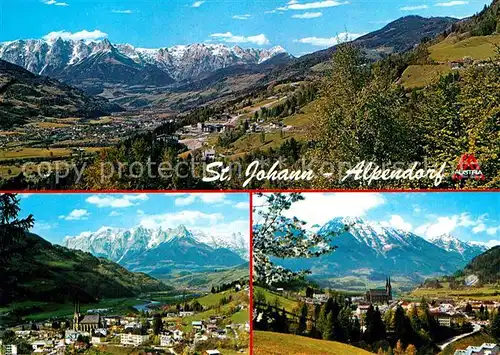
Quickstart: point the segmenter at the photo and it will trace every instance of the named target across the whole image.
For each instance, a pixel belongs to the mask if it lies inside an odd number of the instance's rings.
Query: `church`
[[[79,302],[75,304],[75,310],[73,320],[73,330],[76,331],[92,332],[94,330],[102,327],[103,323],[100,315],[83,315],[81,314]]]
[[[386,278],[386,284],[384,290],[383,288],[375,289],[371,289],[367,291],[365,296],[366,300],[366,302],[374,304],[378,304],[389,303],[392,299],[392,289],[390,277]]]

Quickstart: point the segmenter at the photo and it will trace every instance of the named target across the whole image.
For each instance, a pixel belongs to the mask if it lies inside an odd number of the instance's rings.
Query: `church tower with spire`
[[[73,330],[78,331],[79,329],[80,317],[81,319],[80,306],[79,301],[76,301],[75,304],[74,314],[73,321]]]
[[[392,299],[392,289],[390,277],[391,276],[387,277],[386,278],[386,292],[388,300],[391,301]]]

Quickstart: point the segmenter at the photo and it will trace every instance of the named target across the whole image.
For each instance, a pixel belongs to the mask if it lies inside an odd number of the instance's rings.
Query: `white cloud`
[[[328,0],[324,1],[321,1],[306,3],[301,4],[297,2],[289,2],[287,6],[281,7],[277,9],[282,11],[287,10],[303,10],[316,9],[334,7],[342,5],[349,4],[349,3],[350,2],[346,1],[341,2],[332,0]]]
[[[302,14],[296,14],[292,16],[292,18],[303,19],[308,19],[317,18],[322,16],[322,12],[306,12]]]
[[[121,14],[131,14],[134,12],[131,10],[112,10],[112,13]]]
[[[226,194],[222,193],[196,193],[194,194],[177,194],[179,197],[175,201],[175,206],[186,206],[192,204],[198,200],[204,203],[211,204],[227,204],[230,202],[226,200]],[[173,194],[166,194],[167,196],[171,196]]]
[[[148,196],[145,194],[125,194],[119,197],[115,195],[93,195],[87,198],[86,201],[100,208],[106,207],[119,208],[124,208],[133,206],[137,204],[136,201],[144,201],[148,200]]]
[[[121,216],[122,214],[121,212],[115,211],[111,211],[108,216],[110,217],[114,217]]]
[[[197,1],[195,2],[190,6],[194,8],[199,8],[201,5],[205,3],[205,1]]]
[[[188,194],[190,195],[186,195],[186,197],[180,197],[176,199],[174,203],[175,203],[176,206],[185,206],[190,205],[195,202],[196,198],[196,195],[194,194]]]
[[[304,193],[305,200],[294,203],[290,209],[285,212],[285,216],[290,217],[296,217],[305,221],[311,226],[317,224],[321,226],[333,218],[338,217],[358,216],[362,217],[370,210],[375,208],[385,203],[383,195],[378,193]],[[254,199],[256,207],[263,202],[263,197]],[[257,220],[257,216],[253,217]]]
[[[409,223],[404,221],[404,220],[401,216],[397,215],[392,215],[390,220],[386,222],[382,222],[381,224],[385,226],[387,226],[398,229],[409,231],[411,231],[412,227],[413,226]]]
[[[34,194],[30,193],[20,193],[19,195],[18,193],[18,198],[21,199],[26,199],[30,197],[30,196]]]
[[[465,5],[469,3],[468,1],[451,1],[447,2],[443,2],[435,4],[435,6],[446,7],[457,6],[461,5]]]
[[[330,47],[340,43],[353,40],[364,35],[364,33],[362,34],[343,32],[344,33],[339,33],[339,35],[335,37],[326,38],[316,37],[308,37],[295,40],[295,42],[306,44],[308,44],[319,47]]]
[[[70,5],[64,2],[60,2],[53,0],[42,0],[43,3],[47,5],[62,6],[68,6]]]
[[[400,10],[403,11],[410,11],[426,9],[429,7],[426,5],[416,5],[414,6],[409,6],[401,7]]]
[[[484,223],[481,223],[479,224],[472,229],[472,232],[475,234],[477,234],[485,231],[486,229],[486,227]]]
[[[433,221],[422,225],[415,229],[415,233],[429,237],[435,237],[444,234],[452,233],[456,229],[459,227],[467,228],[471,228],[472,233],[476,234],[484,232],[489,229],[486,223],[487,214],[484,214],[474,219],[467,213],[462,213],[458,215],[439,217]]]
[[[239,202],[234,205],[234,208],[244,210],[248,210],[249,212],[250,208],[249,203],[245,202]]]
[[[154,229],[159,228],[165,229],[170,228],[174,228],[181,224],[191,226],[199,224],[207,225],[214,225],[218,222],[223,220],[224,216],[219,213],[206,213],[194,210],[186,210],[178,212],[153,215],[144,215],[140,223],[142,227]]]
[[[230,32],[226,32],[224,33],[215,33],[210,35],[211,37],[216,38],[224,42],[231,43],[251,43],[259,45],[266,45],[271,43],[264,34],[262,34],[251,36],[244,36],[234,35]]]
[[[66,216],[62,215],[58,217],[61,219],[68,220],[87,220],[90,215],[90,213],[85,209],[75,209],[72,211]]]
[[[242,20],[246,20],[250,18],[252,16],[249,14],[244,14],[242,15],[235,15],[232,17],[233,19]]]
[[[486,233],[489,235],[495,235],[500,228],[500,227],[490,227],[486,229]]]
[[[90,31],[84,30],[77,32],[73,33],[62,30],[63,31],[55,31],[48,34],[42,37],[42,38],[47,41],[55,40],[60,38],[64,40],[72,40],[79,41],[77,40],[91,41],[98,40],[106,38],[109,35],[99,30]]]

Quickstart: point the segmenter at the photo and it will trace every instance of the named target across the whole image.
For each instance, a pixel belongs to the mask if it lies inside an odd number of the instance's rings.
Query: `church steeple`
[[[392,300],[392,288],[391,283],[390,276],[386,278],[386,289],[387,295],[389,300]]]
[[[80,306],[79,301],[76,301],[75,303],[73,321],[73,330],[77,331],[78,329],[79,331],[79,323],[81,315],[80,312]]]

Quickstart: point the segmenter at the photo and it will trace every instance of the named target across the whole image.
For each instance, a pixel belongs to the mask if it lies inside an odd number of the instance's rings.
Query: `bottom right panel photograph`
[[[385,355],[448,354],[463,355],[482,354],[500,354],[500,195],[494,192],[316,192],[293,193],[253,193],[252,244],[252,332],[253,354],[374,354]]]

